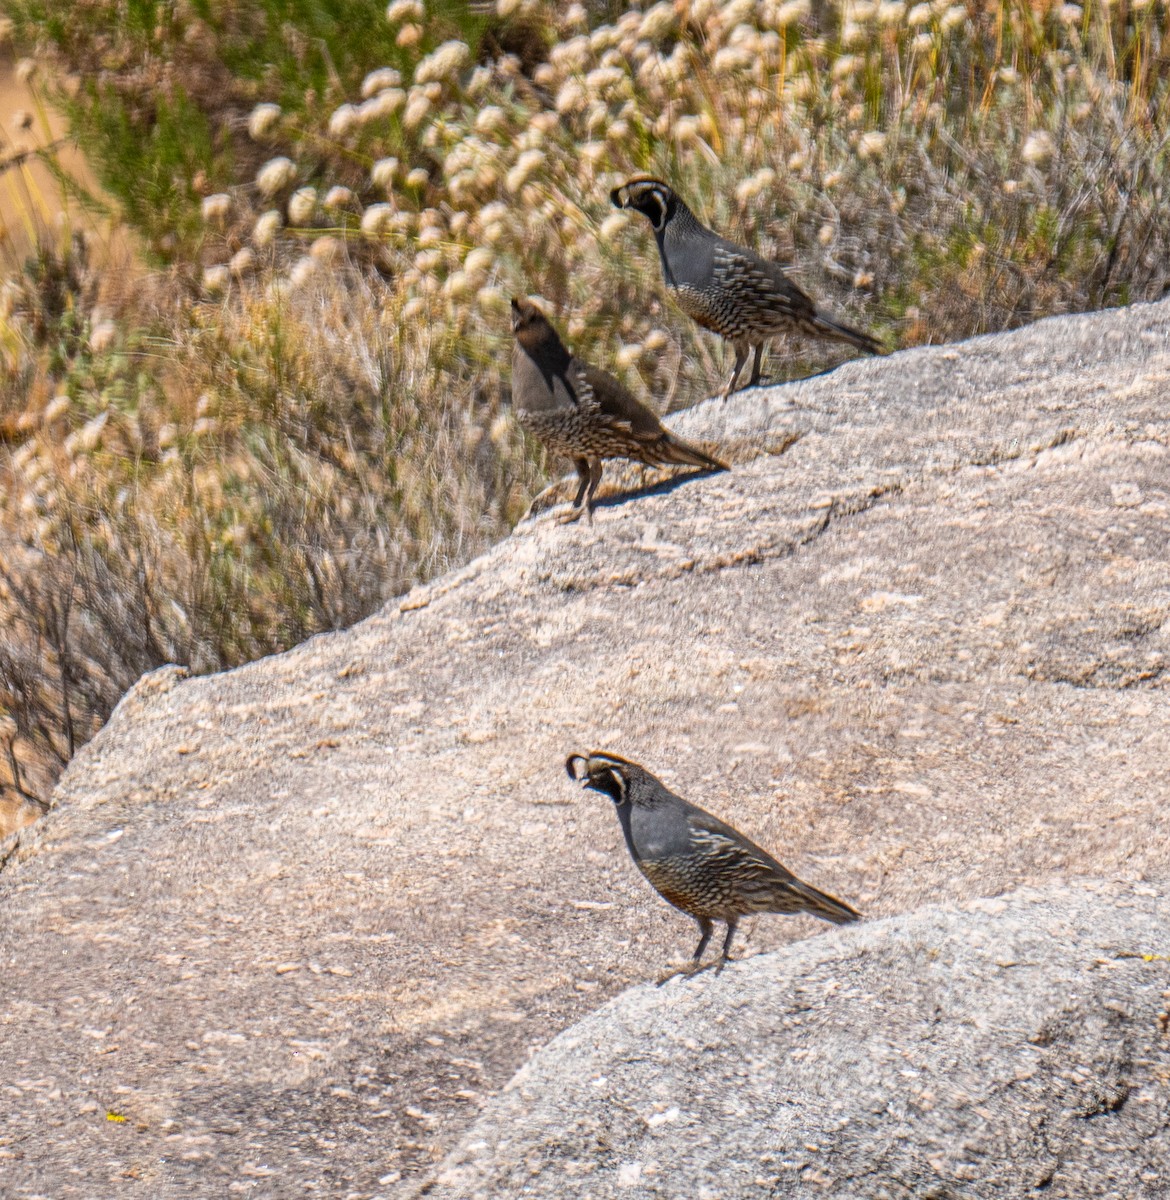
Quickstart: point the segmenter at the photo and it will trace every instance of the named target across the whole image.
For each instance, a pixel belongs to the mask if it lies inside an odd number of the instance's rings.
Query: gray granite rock
[[[1170,1193],[1170,901],[1151,887],[1098,886],[1023,892],[951,908],[930,907],[806,942],[734,965],[720,976],[632,989],[556,1038],[523,1069],[468,1133],[426,1194],[433,1200],[486,1200],[499,1197],[661,1197],[907,1200],[993,1200],[1042,1195],[1053,1200],[1160,1200]]]
[[[692,926],[651,893],[629,863],[609,804],[570,785],[561,767],[569,751],[603,747],[632,757],[772,850],[797,873],[879,918],[1085,875],[1165,889],[1170,870],[1170,425],[1170,303],[1040,323],[1011,334],[855,363],[801,384],[740,394],[678,415],[684,434],[725,440],[737,461],[734,471],[601,504],[594,526],[531,522],[489,553],[354,628],[225,675],[184,681],[168,671],[144,679],[63,777],[53,812],[0,849],[0,1190],[13,1196],[397,1195],[436,1167],[489,1098],[550,1037],[692,949]],[[823,933],[811,919],[762,918],[745,926],[737,950],[747,956]]]

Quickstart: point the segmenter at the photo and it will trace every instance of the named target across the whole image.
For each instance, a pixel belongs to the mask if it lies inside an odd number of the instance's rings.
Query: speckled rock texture
[[[851,363],[800,384],[741,393],[671,418],[684,436],[721,442],[735,470],[602,501],[593,526],[530,522],[489,553],[354,628],[225,675],[185,681],[165,670],[143,680],[65,774],[50,815],[0,846],[0,1189],[6,1197],[406,1196],[435,1171],[492,1095],[551,1037],[693,949],[693,925],[657,898],[630,864],[610,803],[569,783],[562,766],[567,753],[601,747],[638,760],[688,798],[726,818],[804,878],[879,918],[1088,876],[1165,893],[1170,872],[1170,303],[1045,322],[1011,334]],[[746,957],[816,936],[800,953],[846,955],[867,929],[834,934],[809,918],[763,917],[744,926],[735,948]]]
[[[630,990],[564,1033],[522,1070],[470,1131],[427,1194],[433,1200],[509,1197],[664,1197],[906,1200],[923,1197],[980,1200],[1034,1196],[1055,1200],[1162,1200],[1170,1191],[1170,901],[1148,886],[1095,885],[1015,894],[949,908],[932,906],[756,957],[715,976]]]

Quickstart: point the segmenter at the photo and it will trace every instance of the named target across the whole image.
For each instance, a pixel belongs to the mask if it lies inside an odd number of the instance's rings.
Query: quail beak
[[[622,185],[610,191],[611,202],[616,208],[623,209],[629,207],[629,193],[626,185]]]
[[[511,326],[513,333],[517,332],[522,322],[523,318],[522,311],[517,299],[514,296],[511,300]]]

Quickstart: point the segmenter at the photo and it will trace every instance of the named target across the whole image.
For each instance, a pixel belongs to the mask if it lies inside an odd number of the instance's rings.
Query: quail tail
[[[863,915],[844,901],[839,900],[797,879],[793,885],[793,890],[797,892],[803,902],[802,909],[812,915],[834,924],[846,924],[859,921]]]
[[[725,471],[730,469],[728,464],[712,456],[690,443],[668,431],[664,431],[664,436],[655,444],[654,451],[663,464],[695,466],[715,471]]]
[[[817,312],[812,317],[808,324],[809,331],[824,338],[848,343],[869,354],[881,354],[886,351],[881,342],[871,336]]]

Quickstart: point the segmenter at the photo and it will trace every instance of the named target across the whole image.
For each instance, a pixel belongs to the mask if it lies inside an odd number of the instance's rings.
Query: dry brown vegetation
[[[694,403],[720,379],[722,350],[665,305],[649,229],[606,205],[608,188],[638,170],[669,177],[709,222],[795,265],[796,279],[843,316],[900,346],[1010,327],[1043,315],[1157,297],[1170,281],[1170,199],[1164,189],[1170,109],[1170,20],[1165,3],[1095,5],[872,3],[811,6],[801,0],[664,3],[604,20],[578,4],[557,9],[510,0],[462,41],[411,0],[374,12],[396,54],[394,68],[329,81],[301,108],[263,72],[216,111],[182,71],[203,72],[229,41],[180,7],[162,33],[187,47],[173,64],[166,136],[183,144],[181,96],[192,97],[190,146],[205,138],[209,154],[168,162],[173,238],[153,227],[143,233],[170,265],[137,294],[110,306],[66,235],[48,240],[38,262],[8,282],[1,311],[0,466],[0,792],[42,803],[59,769],[143,670],[173,660],[203,672],[242,662],[361,617],[398,591],[475,553],[512,526],[545,473],[507,417],[507,295],[542,292],[573,342],[665,408]],[[148,91],[135,92],[134,44],[109,43],[97,78],[73,93],[109,179],[125,137],[111,138],[110,61],[125,61],[116,114],[147,112]],[[797,345],[772,354],[780,373],[802,373],[830,362]],[[86,56],[74,43],[46,48],[78,71]]]
[[[126,343],[94,353],[91,339],[78,345],[70,366],[73,388],[43,395],[19,414],[20,443],[8,460],[9,512],[0,541],[0,603],[6,611],[5,637],[0,641],[0,705],[8,715],[6,756],[12,784],[30,800],[39,799],[75,748],[98,728],[125,689],[145,670],[173,661],[200,671],[222,669],[286,647],[319,630],[347,626],[412,584],[471,556],[514,524],[538,478],[514,425],[500,415],[497,391],[485,387],[475,366],[447,373],[445,402],[435,405],[424,351],[405,359],[397,351],[397,325],[381,308],[369,282],[355,273],[306,286],[280,298],[248,293],[225,303],[185,305],[162,332],[115,332]]]

